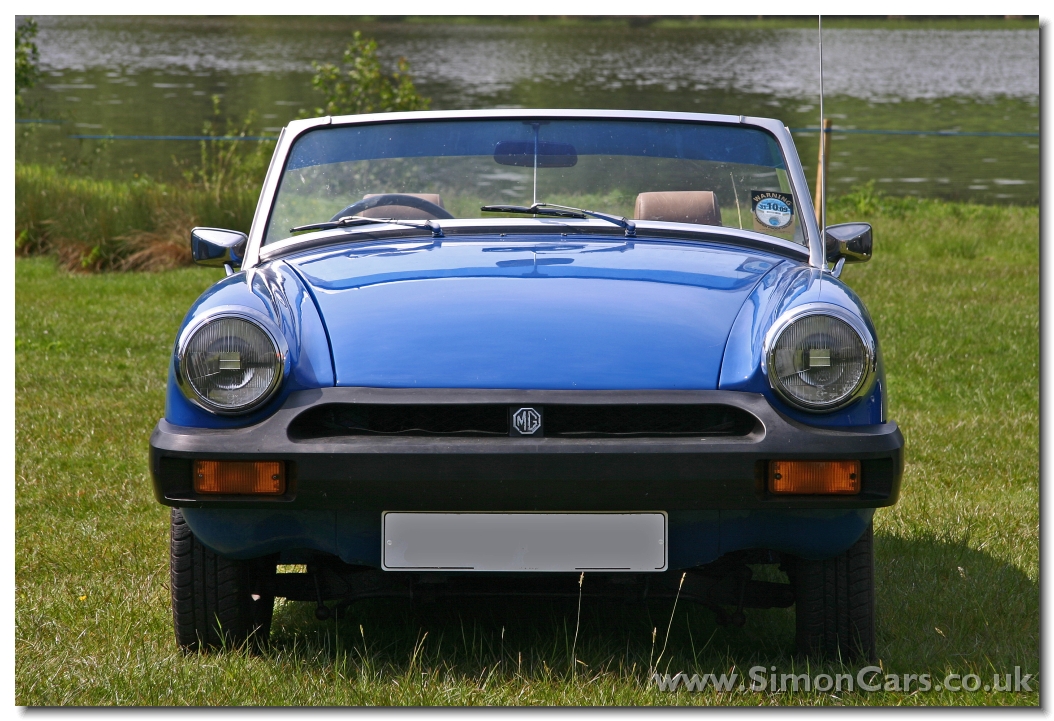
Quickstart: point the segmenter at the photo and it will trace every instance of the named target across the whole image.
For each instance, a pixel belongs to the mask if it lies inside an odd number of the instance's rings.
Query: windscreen
[[[319,128],[302,135],[290,150],[264,240],[265,244],[292,237],[292,228],[350,215],[399,219],[494,218],[504,214],[481,211],[481,206],[549,203],[604,212],[631,218],[729,227],[756,231],[805,244],[799,212],[779,146],[768,132],[744,126],[644,120],[566,119],[497,119],[493,120],[430,120]]]

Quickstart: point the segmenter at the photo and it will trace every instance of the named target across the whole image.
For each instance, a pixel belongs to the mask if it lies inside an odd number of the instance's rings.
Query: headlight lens
[[[230,413],[244,411],[260,404],[272,393],[281,379],[283,368],[283,357],[271,336],[259,324],[243,318],[226,316],[207,321],[194,331],[185,344],[180,355],[180,375],[185,394],[188,390],[202,406],[214,411]]]
[[[791,403],[812,410],[831,410],[853,400],[870,378],[873,364],[873,345],[852,325],[845,320],[823,312],[804,315],[788,323],[778,331],[768,351],[768,374],[772,387]]]

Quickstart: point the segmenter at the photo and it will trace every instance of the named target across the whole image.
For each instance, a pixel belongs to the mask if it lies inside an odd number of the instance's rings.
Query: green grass
[[[191,301],[222,273],[194,268],[160,273],[69,275],[43,257],[16,262],[16,704],[776,704],[803,705],[1038,704],[1038,693],[996,693],[663,693],[645,684],[646,670],[661,653],[672,604],[634,605],[583,603],[574,664],[575,603],[443,603],[422,610],[400,602],[363,601],[338,623],[315,621],[311,604],[286,603],[277,607],[272,650],[260,657],[241,653],[185,657],[174,648],[167,583],[167,511],[152,499],[146,461],[148,433],[162,412],[166,364],[175,330]],[[876,514],[878,648],[884,669],[892,673],[976,673],[990,682],[993,672],[1039,671],[1038,208],[970,206],[877,198],[864,191],[833,205],[832,220],[871,217],[876,227],[876,255],[870,265],[849,267],[843,276],[865,298],[880,334],[891,394],[890,413],[904,428],[907,462],[901,502]],[[791,610],[751,611],[744,629],[718,627],[709,611],[682,602],[676,609],[660,670],[707,673],[774,665],[784,674],[803,666],[791,657],[794,615]]]

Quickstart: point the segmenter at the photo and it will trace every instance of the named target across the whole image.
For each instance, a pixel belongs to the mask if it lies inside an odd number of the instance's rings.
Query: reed
[[[198,225],[230,228],[248,232],[258,197],[259,183],[253,189],[245,183],[232,183],[219,189],[194,183],[165,184],[145,178],[126,181],[104,180],[66,175],[57,167],[15,163],[15,251],[21,255],[54,255],[65,269],[77,271],[161,270],[191,263],[188,240],[190,228]]]

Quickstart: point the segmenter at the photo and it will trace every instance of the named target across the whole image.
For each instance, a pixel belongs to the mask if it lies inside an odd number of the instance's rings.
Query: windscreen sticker
[[[756,191],[751,191],[751,206],[754,219],[754,229],[760,231],[786,231],[791,225],[794,219],[793,199],[791,195],[773,191]]]

